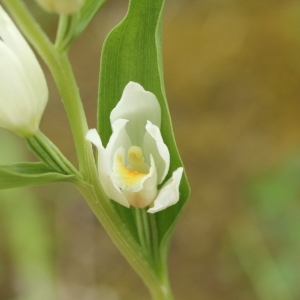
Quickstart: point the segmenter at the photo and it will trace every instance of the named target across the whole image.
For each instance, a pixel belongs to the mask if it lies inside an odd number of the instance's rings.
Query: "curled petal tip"
[[[87,140],[96,146],[97,148],[102,146],[102,143],[99,135],[96,129],[90,129],[86,134],[85,139]]]
[[[158,195],[154,201],[153,207],[152,207],[146,211],[149,213],[155,213],[165,209],[170,206],[174,205],[175,204],[179,201],[180,196],[179,191],[179,187],[183,172],[183,168],[179,167],[178,169],[173,172],[172,176],[164,185],[160,190]]]

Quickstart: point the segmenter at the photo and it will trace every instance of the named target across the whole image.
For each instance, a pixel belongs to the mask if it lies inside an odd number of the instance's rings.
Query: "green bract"
[[[162,34],[161,29],[162,15],[164,0],[131,0],[127,14],[123,21],[111,31],[105,42],[102,53],[101,60],[98,113],[98,131],[105,148],[112,133],[110,122],[110,113],[117,104],[123,92],[124,87],[131,81],[137,82],[143,86],[145,90],[149,91],[157,97],[161,108],[161,132],[164,142],[168,148],[170,153],[170,167],[166,178],[170,178],[175,170],[183,166],[176,146],[166,99],[163,79],[162,56]],[[189,195],[189,187],[185,175],[183,175],[179,189],[180,195],[179,201],[174,205],[153,215],[152,224],[155,224],[153,231],[156,241],[156,252],[159,252],[160,260],[164,261],[172,231],[183,207]],[[133,235],[137,235],[136,230],[136,220],[131,216],[133,212],[116,204],[116,208],[123,221],[131,231]]]
[[[40,185],[62,181],[66,181],[75,182],[77,178],[73,175],[65,175],[54,171],[43,163],[20,163],[7,166],[0,166],[0,190],[4,189],[29,186]]]

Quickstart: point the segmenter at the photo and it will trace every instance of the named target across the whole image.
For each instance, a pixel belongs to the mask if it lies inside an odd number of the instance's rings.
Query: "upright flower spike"
[[[54,12],[60,14],[71,14],[76,12],[80,9],[82,4],[83,4],[84,0],[36,0],[37,3],[44,9],[50,12]]]
[[[7,129],[16,133],[23,137],[27,137],[33,135],[39,127],[40,120],[45,108],[48,98],[48,90],[45,78],[42,70],[33,52],[10,18],[0,5],[0,127]]]
[[[110,118],[113,133],[110,138],[106,148],[103,147],[100,137],[95,129],[89,130],[85,138],[93,143],[98,149],[98,171],[100,181],[107,196],[111,199],[126,207],[132,206],[140,208],[150,207],[147,211],[150,213],[155,213],[177,203],[179,199],[179,186],[184,168],[181,167],[174,171],[171,178],[165,182],[162,188],[159,191],[156,187],[164,181],[169,170],[170,162],[170,156],[169,151],[162,138],[160,130],[161,116],[161,111],[159,103],[154,94],[145,90],[140,84],[133,82],[129,82],[124,89],[121,99],[111,113]]]

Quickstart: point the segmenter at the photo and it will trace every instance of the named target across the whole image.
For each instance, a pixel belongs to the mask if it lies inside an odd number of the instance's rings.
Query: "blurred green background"
[[[176,299],[233,300],[281,300],[300,299],[300,204],[299,200],[300,156],[300,2],[295,0],[167,0],[164,19],[164,62],[166,87],[176,138],[191,185],[192,195],[178,224],[170,250],[170,277]],[[31,189],[19,189],[0,192],[0,299],[7,300],[93,300],[98,299],[109,300],[150,299],[142,283],[116,249],[75,188],[65,184],[53,184]],[[70,54],[91,128],[96,126],[95,115],[100,52],[105,37],[109,31],[125,15],[128,1],[108,0],[86,31],[75,43]],[[58,93],[49,72],[45,69],[50,90],[50,99],[40,127],[71,160],[75,161],[74,150],[69,128]],[[22,140],[1,130],[0,164],[35,159],[26,149]],[[33,12],[52,39],[55,34],[57,20],[55,15],[45,15],[32,1],[27,0]]]

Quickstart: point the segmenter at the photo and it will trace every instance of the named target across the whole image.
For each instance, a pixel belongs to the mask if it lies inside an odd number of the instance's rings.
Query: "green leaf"
[[[182,165],[181,160],[176,145],[174,137],[164,89],[162,61],[162,31],[161,25],[162,13],[164,2],[163,0],[131,0],[127,14],[121,23],[111,31],[105,42],[102,53],[100,80],[98,116],[98,128],[102,141],[106,145],[112,132],[109,119],[110,113],[120,99],[121,95],[126,84],[130,81],[134,81],[139,83],[147,90],[155,94],[159,101],[162,111],[162,121],[161,130],[164,140],[168,147],[171,155],[171,164],[167,179],[171,176],[172,172]],[[180,201],[175,205],[155,214],[154,216],[157,227],[157,238],[162,251],[166,252],[168,243],[174,228],[176,222],[189,195],[189,187],[186,176],[184,175],[181,182],[180,189]],[[135,226],[131,210],[115,204],[118,212],[129,228],[134,228]],[[133,235],[137,234],[131,229]]]
[[[67,49],[72,43],[86,28],[94,16],[102,6],[107,0],[85,0],[85,1],[79,12],[72,15],[60,15],[60,21],[59,28],[56,42],[56,46],[61,50]]]
[[[8,165],[4,165],[0,166],[0,190],[5,189],[12,188],[38,185],[51,183],[63,181],[67,181],[74,182],[76,179],[76,177],[72,175],[65,175],[58,173],[54,171],[43,163],[18,163],[16,164]]]

